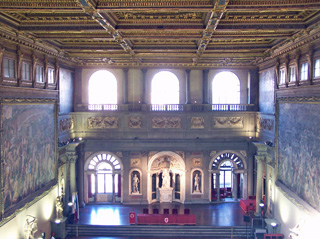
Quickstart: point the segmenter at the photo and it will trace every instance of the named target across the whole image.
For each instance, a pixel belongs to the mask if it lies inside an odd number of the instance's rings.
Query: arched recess
[[[203,194],[203,189],[204,181],[203,174],[204,176],[202,169],[198,168],[195,168],[191,170],[190,178],[191,177],[190,181],[191,191],[190,189],[191,194]]]
[[[209,180],[210,190],[210,201],[218,201],[222,200],[227,197],[233,198],[235,201],[239,198],[246,198],[247,196],[248,181],[247,168],[247,163],[245,157],[239,152],[231,150],[225,150],[217,153],[212,156],[209,166],[209,172],[210,176]],[[225,179],[224,181],[226,175],[230,176],[230,184],[226,186]],[[222,184],[221,183],[222,180],[224,180]]]
[[[106,151],[101,151],[91,154],[86,160],[84,166],[84,199],[85,203],[94,202],[123,202],[123,164],[120,158],[116,155],[110,152]]]
[[[184,203],[185,197],[185,163],[182,157],[176,153],[169,151],[164,151],[156,154],[151,157],[148,164],[148,170],[147,193],[148,203],[159,202],[170,202],[174,201],[177,202]],[[166,178],[162,179],[165,174],[169,175]],[[164,183],[164,180],[168,181],[168,185]]]
[[[142,177],[142,172],[140,169],[134,168],[130,170],[129,175],[129,195],[141,195],[142,193],[143,184]]]

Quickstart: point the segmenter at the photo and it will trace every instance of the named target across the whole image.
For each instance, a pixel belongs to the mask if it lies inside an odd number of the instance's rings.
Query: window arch
[[[89,93],[89,105],[104,104],[117,104],[117,80],[113,73],[110,72],[105,70],[99,70],[92,74],[89,80],[88,95]]]
[[[93,195],[102,194],[107,194],[120,195],[121,187],[120,189],[121,182],[120,178],[121,172],[121,165],[117,158],[110,154],[105,153],[101,153],[96,155],[87,162],[86,170],[88,177],[88,198],[92,198]]]
[[[212,104],[240,104],[240,81],[238,77],[233,73],[228,71],[224,71],[217,74],[214,78],[212,82]]]
[[[177,77],[174,73],[167,71],[161,71],[154,76],[151,83],[151,104],[179,104],[179,81]]]

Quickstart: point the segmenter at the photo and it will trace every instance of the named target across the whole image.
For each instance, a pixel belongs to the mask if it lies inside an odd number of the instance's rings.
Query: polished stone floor
[[[197,225],[233,226],[244,225],[243,216],[245,215],[238,202],[227,202],[229,203],[209,204],[189,204],[161,203],[157,203],[149,205],[116,205],[112,204],[88,205],[80,209],[80,217],[77,223],[81,224],[104,225],[129,225],[129,213],[134,212],[137,214],[142,213],[144,208],[148,208],[150,214],[152,214],[153,209],[157,208],[160,214],[163,213],[163,208],[168,208],[171,212],[173,208],[178,209],[178,214],[183,214],[185,208],[189,208],[191,214],[195,214]]]
[[[103,225],[129,225],[129,213],[134,212],[137,214],[142,213],[144,208],[148,208],[151,215],[154,208],[159,209],[159,213],[163,213],[163,209],[168,208],[171,214],[173,208],[178,209],[178,214],[183,214],[185,208],[189,208],[191,214],[195,214],[196,216],[197,225],[227,226],[234,226],[247,225],[244,221],[244,215],[246,215],[240,207],[239,202],[224,202],[226,203],[208,204],[191,204],[161,203],[157,203],[149,205],[130,205],[110,204],[88,205],[80,209],[80,219],[74,223],[80,224]],[[128,237],[72,237],[69,239],[129,239]],[[157,237],[133,237],[131,239],[152,239]],[[208,239],[203,237],[200,239]],[[183,239],[180,236],[179,239]]]

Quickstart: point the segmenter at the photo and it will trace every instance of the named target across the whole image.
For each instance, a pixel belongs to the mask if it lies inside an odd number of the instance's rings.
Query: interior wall
[[[275,73],[274,68],[270,68],[260,72],[259,79],[259,111],[262,113],[274,113],[275,111]]]
[[[320,213],[313,209],[300,199],[291,192],[287,190],[283,190],[280,186],[275,187],[275,198],[276,204],[274,205],[275,213],[275,218],[280,222],[281,226],[281,233],[285,235],[285,238],[302,238],[300,239],[315,238],[319,233],[319,229]]]
[[[59,74],[59,94],[60,100],[59,98],[60,108],[60,113],[69,113],[73,111],[73,94],[74,90],[73,87],[73,83],[74,73],[65,69],[61,68],[60,67]]]
[[[46,238],[50,238],[49,235],[51,235],[51,221],[55,214],[55,200],[58,194],[58,190],[57,186],[53,186],[47,193],[47,195],[42,198],[38,201],[32,205],[28,207],[28,206],[20,212],[11,220],[2,226],[0,226],[0,238],[7,239],[13,239],[24,238],[24,226],[26,219],[27,215],[35,216],[38,220],[38,231],[35,235],[35,239],[41,237],[42,232],[45,232]]]

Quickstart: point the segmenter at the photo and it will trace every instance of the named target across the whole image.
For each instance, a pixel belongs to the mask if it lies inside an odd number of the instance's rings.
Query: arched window
[[[103,153],[104,154],[99,154],[92,158],[89,163],[87,167],[87,171],[89,176],[88,179],[88,192],[89,198],[96,194],[96,193],[101,194],[115,194],[115,195],[119,194],[119,189],[120,185],[119,176],[121,172],[121,166],[118,160],[112,155]]]
[[[100,105],[104,105],[117,104],[117,81],[115,77],[111,72],[104,70],[99,70],[92,74],[92,75],[89,80],[89,88],[88,86],[89,92],[89,105],[91,105],[92,106],[88,109],[95,110],[116,110],[116,109],[108,107],[103,107]],[[99,105],[101,106],[96,106]]]
[[[172,73],[168,71],[161,71],[154,76],[152,80],[151,87],[151,104],[154,105],[168,105],[179,104],[179,81],[175,74]],[[178,110],[177,106],[172,109],[167,109],[155,106],[152,110]]]
[[[220,166],[220,181],[219,179],[220,184],[220,188],[225,188],[232,187],[232,173],[233,165],[231,161],[227,160],[228,161],[224,161]]]
[[[214,78],[212,82],[212,104],[240,104],[240,83],[239,79],[234,73],[230,72],[219,72]]]

